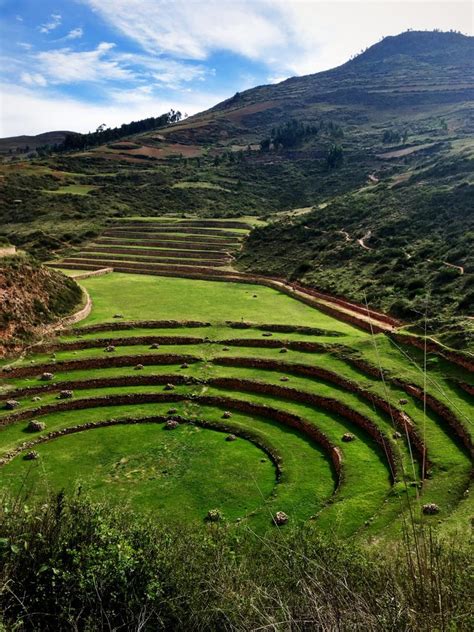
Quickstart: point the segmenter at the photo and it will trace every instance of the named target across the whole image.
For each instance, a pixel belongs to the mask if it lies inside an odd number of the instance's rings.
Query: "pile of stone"
[[[288,515],[285,512],[279,511],[274,515],[273,521],[275,525],[280,526],[287,524],[289,519]]]
[[[61,390],[58,395],[58,399],[68,399],[72,398],[74,394],[72,390]]]
[[[236,440],[237,439],[236,435],[232,434],[228,434],[230,435],[227,435],[226,440],[228,442],[232,442]]]
[[[212,509],[210,510],[209,510],[206,517],[206,521],[211,522],[217,522],[221,520],[222,520],[222,516],[221,512],[217,509]]]
[[[165,429],[167,430],[171,430],[175,429],[179,426],[179,422],[177,420],[171,419],[165,423]]]
[[[54,374],[49,372],[44,372],[41,377],[41,380],[44,381],[50,381],[54,378]]]
[[[16,400],[12,399],[11,400],[7,400],[5,404],[5,409],[10,410],[12,410],[19,407],[20,406],[20,402]]]
[[[164,390],[166,391],[170,391],[175,389],[175,386],[173,384],[169,383],[165,385]]]
[[[351,433],[345,433],[344,435],[343,433],[342,440],[344,442],[351,442],[355,440],[357,438]]]
[[[160,346],[159,343],[153,343],[152,345],[151,343],[150,349],[159,349]]]
[[[39,458],[39,453],[33,450],[29,452],[24,456],[25,461],[26,460],[35,460]]]
[[[43,431],[46,427],[46,423],[38,420],[31,420],[27,426],[27,430],[30,432],[36,432]]]
[[[424,515],[434,515],[439,513],[440,509],[438,505],[434,503],[429,503],[424,505],[423,506],[422,510]]]
[[[109,352],[107,353],[115,352],[116,349],[114,345],[108,345],[104,350],[104,352]]]
[[[232,417],[232,413],[229,411],[224,411],[223,415],[222,416],[223,419],[228,419]]]
[[[144,369],[144,365],[142,364],[137,364],[134,368],[134,370],[142,370]]]

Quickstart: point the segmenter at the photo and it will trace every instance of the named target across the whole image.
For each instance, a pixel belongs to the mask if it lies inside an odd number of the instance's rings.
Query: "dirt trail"
[[[368,230],[364,236],[362,238],[358,239],[357,238],[357,243],[363,248],[370,251],[373,250],[373,249],[369,247],[364,243],[366,239],[368,239],[370,238],[372,234],[371,230]]]
[[[337,231],[338,233],[343,235],[345,237],[345,241],[348,242],[352,241],[350,236],[348,232],[342,229]]]
[[[460,275],[462,275],[466,272],[465,271],[463,266],[456,265],[445,261],[441,261],[441,263],[451,268],[456,269],[460,272]],[[426,259],[426,261],[431,263],[435,263],[437,262],[431,259]]]

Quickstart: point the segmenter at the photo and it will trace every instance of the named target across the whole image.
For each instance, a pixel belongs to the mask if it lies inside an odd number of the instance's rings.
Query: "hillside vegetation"
[[[0,357],[8,350],[22,344],[41,331],[42,326],[53,322],[59,318],[68,315],[74,308],[79,306],[82,299],[82,293],[80,288],[74,280],[57,271],[49,269],[32,258],[19,255],[0,259]]]
[[[75,249],[99,234],[110,218],[191,213],[202,217],[256,215],[269,223],[251,235],[239,259],[242,269],[281,275],[384,309],[410,320],[428,312],[430,331],[450,326],[446,339],[463,346],[467,345],[465,316],[472,314],[473,155],[473,38],[456,33],[408,32],[379,42],[354,59],[333,70],[246,90],[194,117],[76,152],[62,153],[27,162],[7,162],[2,167],[0,214],[3,233],[15,243],[46,259],[53,253],[74,255]],[[111,130],[110,137],[115,139],[120,130]]]

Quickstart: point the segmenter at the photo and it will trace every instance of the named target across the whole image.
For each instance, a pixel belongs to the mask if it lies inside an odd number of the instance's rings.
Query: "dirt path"
[[[459,266],[445,261],[441,261],[441,263],[451,268],[456,269],[460,272],[460,275],[463,275],[465,271],[463,266]],[[432,263],[436,263],[434,260],[430,259],[426,259],[426,261]]]
[[[368,230],[364,236],[362,238],[358,239],[357,238],[357,243],[363,248],[370,251],[373,250],[373,249],[369,247],[364,243],[367,238],[368,240],[371,236],[372,235],[371,230]]]
[[[348,232],[342,229],[336,232],[343,235],[345,237],[345,241],[348,242],[352,241],[350,236]]]

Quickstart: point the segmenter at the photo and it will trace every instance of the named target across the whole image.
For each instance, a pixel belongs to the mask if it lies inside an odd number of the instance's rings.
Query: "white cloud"
[[[30,44],[25,42],[18,42],[18,46],[28,51],[32,49],[34,47]]]
[[[102,42],[93,51],[76,52],[68,48],[64,48],[50,51],[44,51],[35,56],[41,70],[53,84],[87,82],[101,82],[107,80],[124,80],[133,78],[133,72],[123,67],[114,59],[106,58],[107,54],[115,47],[114,43]]]
[[[183,83],[187,83],[198,80],[203,81],[207,76],[216,74],[213,69],[200,64],[191,63],[160,57],[125,53],[117,55],[117,61],[127,65],[131,65],[136,69],[136,73],[144,78],[150,78],[160,85],[173,89],[179,89]]]
[[[472,5],[469,1],[445,0],[199,0],[81,0],[90,6],[112,26],[139,44],[150,53],[166,53],[182,59],[205,59],[214,52],[231,51],[266,64],[274,76],[315,72],[344,63],[349,57],[379,40],[382,36],[396,34],[407,29],[454,29],[464,32],[473,25]]]
[[[83,29],[80,27],[73,29],[63,38],[66,40],[71,40],[78,39],[83,37],[84,33]]]
[[[85,132],[96,129],[99,124],[105,122],[107,126],[118,126],[123,123],[158,115],[170,110],[171,108],[192,114],[205,109],[224,99],[227,95],[219,94],[193,93],[180,101],[157,98],[147,94],[146,88],[141,91],[132,90],[122,94],[119,98],[104,104],[93,104],[55,94],[49,90],[43,93],[38,87],[34,90],[9,84],[0,85],[0,137],[22,134],[36,134],[55,129]]]
[[[15,17],[17,21],[22,22],[23,22],[23,17],[20,15],[16,15]]]
[[[39,73],[35,73],[23,72],[21,75],[21,81],[26,84],[32,86],[36,86],[45,87],[47,84],[45,77]]]
[[[117,29],[140,44],[148,53],[160,53],[164,52],[188,59],[205,59],[212,50],[229,50],[257,60],[265,51],[279,46],[284,33],[266,14],[267,2],[252,2],[248,0],[208,0],[204,2],[191,2],[185,0],[84,0]]]
[[[53,13],[50,17],[50,21],[38,27],[41,33],[48,33],[51,31],[56,29],[61,24],[62,20],[62,16],[57,13]]]

